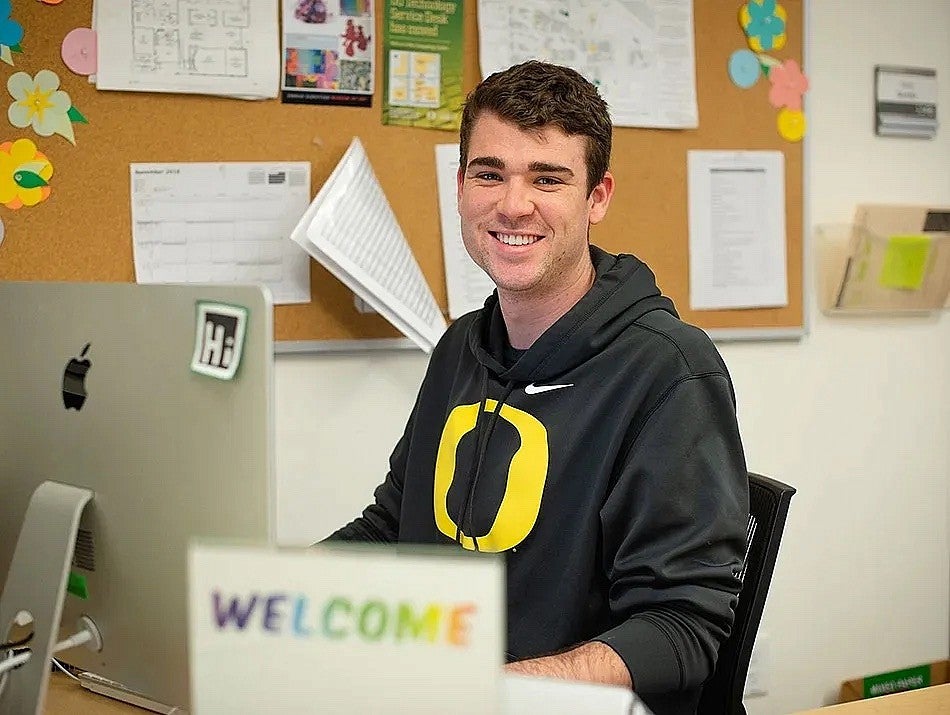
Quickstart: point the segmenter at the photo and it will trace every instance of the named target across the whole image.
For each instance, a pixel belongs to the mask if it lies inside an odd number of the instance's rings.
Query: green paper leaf
[[[14,171],[13,177],[17,185],[27,189],[47,186],[48,184],[40,175],[30,171],[23,170]]]
[[[19,53],[23,53],[23,51],[22,46],[18,43],[9,47],[13,51],[11,52]]]
[[[761,63],[762,70],[765,77],[768,78],[771,68],[772,67],[764,63]]]
[[[72,122],[81,123],[88,123],[88,121],[74,105],[69,108],[67,113],[68,117]]]

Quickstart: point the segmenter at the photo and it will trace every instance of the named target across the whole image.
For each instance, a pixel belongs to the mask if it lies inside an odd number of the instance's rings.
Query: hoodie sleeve
[[[660,693],[696,688],[714,671],[719,645],[730,634],[740,583],[738,579],[745,548],[745,532],[748,516],[748,478],[738,430],[732,388],[727,375],[716,372],[680,379],[661,396],[638,434],[633,435],[615,481],[600,512],[604,546],[604,567],[610,583],[609,602],[612,612],[626,621],[594,639],[612,646],[628,667],[637,692]]]
[[[360,516],[327,537],[326,541],[355,541],[385,543],[396,542],[398,538],[407,455],[412,432],[416,407],[406,426],[404,433],[391,454],[389,462],[389,471],[385,479],[374,491],[374,503],[366,507]]]

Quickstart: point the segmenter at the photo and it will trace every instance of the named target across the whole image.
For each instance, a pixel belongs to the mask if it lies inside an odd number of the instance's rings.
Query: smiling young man
[[[486,78],[468,97],[462,118],[458,202],[464,246],[498,287],[482,308],[455,321],[436,348],[404,434],[390,459],[390,471],[363,515],[330,537],[336,539],[423,543],[455,542],[465,549],[507,553],[509,671],[631,686],[657,714],[694,712],[702,684],[714,670],[719,645],[729,633],[739,587],[748,512],[748,483],[730,378],[717,351],[703,332],[680,321],[670,300],[662,296],[648,267],[631,255],[612,255],[588,243],[589,228],[604,219],[615,190],[610,171],[611,125],[607,107],[593,86],[571,69],[529,61]]]

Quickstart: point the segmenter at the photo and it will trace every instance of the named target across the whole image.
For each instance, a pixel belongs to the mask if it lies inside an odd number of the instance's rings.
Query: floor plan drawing
[[[212,76],[248,77],[248,32],[250,28],[250,0],[133,0],[132,9],[133,60],[137,71]]]
[[[280,58],[277,9],[277,0],[133,0],[118,2],[98,0],[94,9],[94,23],[98,38],[99,64],[95,85],[101,89],[205,93],[247,98],[267,98],[276,96]]]

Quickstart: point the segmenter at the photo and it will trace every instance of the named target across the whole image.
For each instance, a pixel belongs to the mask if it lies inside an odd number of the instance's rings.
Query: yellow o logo
[[[530,414],[508,405],[503,405],[499,415],[516,429],[522,444],[512,458],[509,468],[504,496],[494,521],[488,533],[477,537],[479,551],[500,552],[513,548],[526,538],[536,524],[548,469],[548,446],[546,429],[543,424]],[[446,421],[440,442],[435,469],[434,490],[434,513],[439,531],[454,540],[456,535],[457,525],[448,512],[447,497],[455,475],[456,453],[462,437],[475,428],[480,404],[458,405],[452,411]],[[474,539],[462,532],[461,543],[465,549],[474,550]],[[497,400],[486,400],[485,411],[492,414],[497,408]]]

